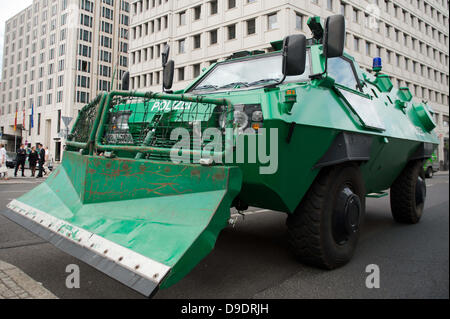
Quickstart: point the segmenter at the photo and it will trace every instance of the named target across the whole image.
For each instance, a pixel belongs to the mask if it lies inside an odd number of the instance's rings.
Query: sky
[[[15,15],[32,4],[32,0],[1,0],[0,15],[0,70],[1,70],[3,58],[4,34],[5,28],[5,24],[7,20]],[[1,79],[1,74],[0,77]]]

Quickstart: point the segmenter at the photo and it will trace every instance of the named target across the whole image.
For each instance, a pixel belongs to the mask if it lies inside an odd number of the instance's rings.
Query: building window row
[[[365,41],[356,36],[353,36],[353,50],[364,54],[368,57],[383,57],[387,63],[393,66],[423,77],[429,80],[431,80],[440,84],[449,85],[449,76],[445,73],[417,61],[411,58],[402,55],[392,50],[385,49],[369,41]],[[448,57],[447,55],[444,61],[444,56],[440,54],[440,60],[442,64],[448,65]],[[438,56],[436,55],[432,57],[437,61],[439,61]],[[347,40],[352,38],[347,34]],[[347,42],[347,48],[350,48],[348,41]],[[365,43],[364,48],[362,48],[363,42]],[[383,50],[385,54],[381,54]]]

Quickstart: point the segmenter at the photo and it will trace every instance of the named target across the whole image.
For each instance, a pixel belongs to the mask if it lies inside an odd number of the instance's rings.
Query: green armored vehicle
[[[440,166],[436,153],[433,153],[431,158],[427,160],[426,161],[423,167],[425,173],[425,177],[430,179],[433,178],[434,174],[435,173],[439,171],[440,167]]]
[[[273,52],[239,52],[227,60],[213,65],[183,91],[171,93],[174,69],[174,61],[168,61],[168,51],[163,53],[164,93],[142,93],[116,92],[102,94],[81,111],[68,140],[62,163],[46,182],[9,204],[5,215],[65,251],[147,296],[176,283],[192,270],[213,248],[219,233],[231,222],[230,207],[242,211],[252,206],[286,213],[290,247],[300,261],[326,269],[333,269],[348,263],[354,254],[365,212],[366,197],[384,197],[390,188],[392,215],[397,222],[411,224],[418,223],[423,213],[426,194],[423,165],[435,150],[438,140],[433,132],[435,125],[427,105],[414,103],[408,88],[394,88],[388,76],[381,73],[381,60],[375,59],[373,75],[364,72],[351,57],[343,52],[345,37],[345,21],[343,16],[331,16],[322,24],[318,17],[308,20],[313,36],[310,40],[302,35],[293,35],[273,44]]]

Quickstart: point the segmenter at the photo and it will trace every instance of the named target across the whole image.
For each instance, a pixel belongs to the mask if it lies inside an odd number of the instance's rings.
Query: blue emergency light
[[[377,57],[373,59],[373,71],[376,72],[380,72],[382,69],[382,61],[381,57]]]

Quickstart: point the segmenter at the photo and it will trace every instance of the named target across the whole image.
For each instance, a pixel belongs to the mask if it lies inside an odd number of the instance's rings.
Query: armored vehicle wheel
[[[420,161],[415,161],[409,163],[391,187],[390,201],[392,214],[396,222],[408,224],[415,224],[419,222],[423,213],[424,205],[426,197],[426,186],[423,169],[423,163]]]
[[[363,179],[358,166],[350,164],[333,167],[323,169],[311,187],[294,214],[290,215],[287,220],[289,243],[294,253],[301,261],[311,265],[327,269],[335,269],[347,263],[352,257],[356,247],[365,211],[365,189]]]
[[[434,174],[432,167],[428,167],[427,171],[426,172],[425,177],[430,179],[433,178],[433,174]]]

